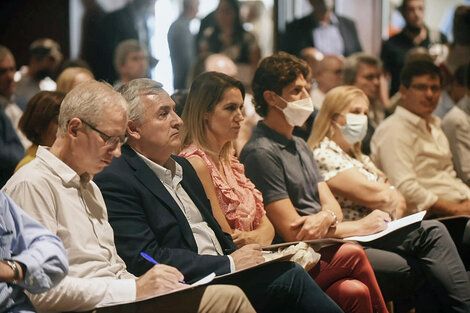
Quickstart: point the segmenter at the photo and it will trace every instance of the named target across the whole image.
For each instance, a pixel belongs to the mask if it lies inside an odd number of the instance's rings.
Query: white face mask
[[[290,102],[286,101],[286,100],[279,96],[279,98],[283,100],[287,105],[284,109],[282,109],[276,106],[279,110],[283,111],[283,112],[288,123],[292,126],[302,126],[314,110],[313,103],[310,97]]]
[[[342,126],[338,125],[345,140],[350,144],[354,144],[363,140],[367,132],[368,125],[367,124],[368,120],[366,115],[361,115],[357,114],[347,113],[346,116],[346,125]]]

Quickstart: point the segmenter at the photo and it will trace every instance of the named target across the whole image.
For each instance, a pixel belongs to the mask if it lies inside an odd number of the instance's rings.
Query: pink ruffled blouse
[[[244,167],[234,155],[229,165],[223,162],[223,168],[227,181],[224,180],[215,164],[209,156],[196,146],[192,144],[179,153],[180,155],[187,158],[192,157],[200,157],[208,167],[215,189],[216,195],[222,210],[231,228],[243,231],[250,231],[256,229],[265,213],[262,196],[261,192],[255,188],[255,186],[245,175]]]

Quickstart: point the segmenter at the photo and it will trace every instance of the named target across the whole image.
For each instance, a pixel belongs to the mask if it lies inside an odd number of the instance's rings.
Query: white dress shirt
[[[470,97],[467,95],[459,101],[457,105],[450,110],[444,118],[442,123],[442,127],[449,141],[454,167],[459,177],[470,187]]]
[[[379,125],[372,138],[371,145],[372,157],[378,168],[384,171],[393,185],[397,187],[404,196],[408,207],[408,213],[412,213],[426,209],[433,205],[439,198],[447,201],[458,202],[470,199],[470,189],[457,177],[453,168],[452,157],[447,139],[440,126],[440,121],[438,117],[433,116],[429,125],[431,132],[427,129],[425,120],[402,107],[398,106],[393,114]]]
[[[40,146],[35,159],[20,169],[7,183],[3,189],[23,209],[61,239],[66,249],[69,261],[69,274],[59,285],[46,293],[35,295],[29,295],[36,308],[40,311],[54,312],[61,311],[84,311],[116,301],[135,301],[136,293],[135,277],[126,271],[126,265],[118,255],[114,243],[113,231],[109,223],[105,204],[101,192],[95,184],[86,177],[81,177],[73,170],[44,147]]]
[[[144,161],[155,174],[163,184],[169,193],[178,205],[188,221],[198,248],[198,254],[205,255],[224,255],[220,244],[213,230],[211,229],[190,197],[180,184],[183,178],[183,170],[180,164],[179,164],[170,158],[167,162],[168,166],[175,167],[175,172],[173,176],[171,170],[152,161],[136,151],[137,155]],[[234,262],[231,256],[229,256],[231,272],[235,270]]]

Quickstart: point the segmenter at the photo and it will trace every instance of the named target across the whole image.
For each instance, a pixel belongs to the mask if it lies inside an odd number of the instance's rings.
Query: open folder
[[[422,221],[427,211],[422,211],[396,220],[387,223],[387,228],[384,230],[375,234],[363,236],[356,236],[345,238],[345,240],[357,241],[362,242],[368,242],[382,237],[396,230],[415,223]]]
[[[206,285],[215,280],[219,278],[225,277],[256,268],[261,267],[274,262],[290,260],[291,254],[268,261],[230,273],[222,275],[216,277],[215,273],[212,273],[201,279],[197,281],[192,284],[185,285],[178,289],[176,289],[166,292],[154,295],[138,301],[132,301],[108,303],[101,307],[97,308],[96,312],[106,312],[104,313],[113,312],[124,312],[123,309],[129,308],[133,308],[133,306],[127,306],[132,304],[136,304],[158,298],[174,294],[196,288],[199,286]]]

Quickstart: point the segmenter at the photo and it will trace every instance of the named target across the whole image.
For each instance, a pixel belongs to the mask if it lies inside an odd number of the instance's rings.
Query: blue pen
[[[149,255],[144,252],[141,252],[140,255],[148,261],[156,265],[160,264],[153,258]],[[179,282],[184,283],[186,282],[183,280]]]

